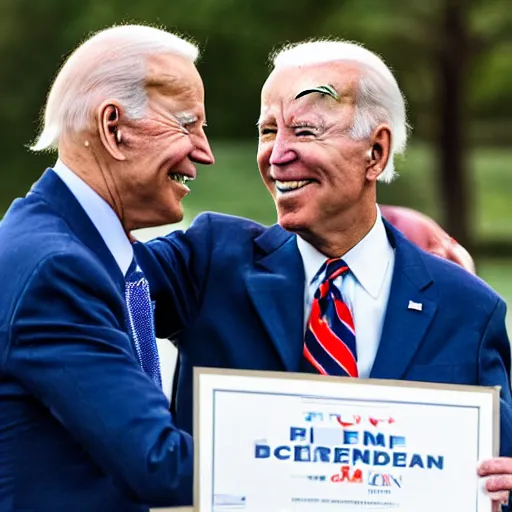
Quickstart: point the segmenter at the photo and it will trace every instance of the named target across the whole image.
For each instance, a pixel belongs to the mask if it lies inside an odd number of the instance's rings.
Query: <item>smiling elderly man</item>
[[[187,505],[192,503],[193,450],[191,436],[175,428],[160,383],[160,372],[148,285],[136,263],[127,233],[133,229],[181,221],[181,200],[188,192],[183,176],[195,177],[194,163],[212,164],[213,158],[204,133],[204,94],[202,82],[194,64],[199,52],[194,45],[167,32],[144,26],[121,26],[98,33],[78,48],[65,63],[52,86],[46,106],[44,128],[33,149],[58,149],[59,158],[53,169],[47,170],[26,196],[15,201],[0,224],[0,443],[0,511],[144,512],[149,505]]]
[[[376,203],[376,182],[388,182],[394,177],[394,156],[405,149],[407,132],[404,100],[394,76],[379,57],[358,45],[340,41],[318,41],[287,47],[273,58],[274,68],[262,89],[257,162],[261,176],[275,202],[279,223],[268,228],[248,220],[216,214],[201,214],[186,232],[176,232],[145,245],[137,243],[136,254],[150,281],[155,300],[158,336],[175,338],[180,354],[176,401],[176,423],[187,431],[192,432],[192,369],[196,366],[320,373],[332,375],[481,385],[501,387],[501,454],[512,455],[512,398],[510,388],[510,346],[505,327],[505,303],[489,286],[459,266],[420,250],[382,218]]]

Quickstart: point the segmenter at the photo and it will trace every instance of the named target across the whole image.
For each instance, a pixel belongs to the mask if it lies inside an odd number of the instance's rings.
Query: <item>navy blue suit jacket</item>
[[[277,225],[267,228],[248,220],[217,214],[202,214],[186,232],[176,232],[146,244],[136,244],[137,258],[149,279],[155,299],[158,337],[170,337],[177,340],[180,352],[176,400],[176,424],[188,431],[192,431],[192,375],[194,366],[300,372],[303,350],[304,271],[295,236]],[[512,401],[509,376],[511,359],[510,346],[505,327],[506,306],[502,299],[481,280],[456,265],[424,252],[404,238],[402,234],[386,223],[388,237],[395,249],[395,266],[382,336],[370,377],[374,378],[494,386],[501,386],[501,454],[512,456]],[[409,300],[424,304],[421,312],[408,309]]]
[[[190,504],[192,497],[192,444],[190,436],[177,430],[172,424],[166,397],[140,369],[125,324],[124,277],[97,230],[67,187],[53,171],[48,170],[25,198],[14,201],[0,225],[0,512],[140,512],[148,510],[148,505]]]

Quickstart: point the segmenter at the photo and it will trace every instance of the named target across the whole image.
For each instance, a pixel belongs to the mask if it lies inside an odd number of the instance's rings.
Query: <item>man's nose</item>
[[[197,163],[205,165],[210,165],[214,163],[215,159],[206,135],[203,133],[197,136],[196,140],[194,142],[194,148],[190,156],[191,160]]]
[[[296,157],[296,153],[290,146],[288,142],[285,137],[278,135],[275,140],[272,149],[269,162],[272,165],[281,166],[292,162]]]

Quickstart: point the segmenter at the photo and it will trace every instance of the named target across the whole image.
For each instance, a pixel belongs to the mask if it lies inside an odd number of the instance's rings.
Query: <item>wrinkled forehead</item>
[[[299,116],[303,113],[314,113],[318,115],[327,115],[345,106],[354,104],[356,97],[356,86],[361,70],[357,64],[349,62],[334,62],[317,65],[301,66],[276,69],[269,76],[263,87],[261,95],[261,108],[260,121],[267,117],[282,117]]]
[[[164,96],[191,106],[204,102],[204,89],[202,80],[193,62],[188,59],[178,55],[172,54],[153,55],[147,60],[146,73],[146,81],[145,86],[150,96]]]

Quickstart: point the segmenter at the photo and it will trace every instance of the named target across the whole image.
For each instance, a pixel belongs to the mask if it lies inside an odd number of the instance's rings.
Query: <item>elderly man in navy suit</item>
[[[13,203],[0,225],[0,511],[144,512],[152,505],[189,505],[192,501],[193,449],[191,436],[175,427],[162,389],[148,284],[134,257],[128,233],[133,229],[175,222],[182,219],[181,199],[189,192],[184,181],[195,176],[195,163],[210,164],[214,160],[202,127],[205,121],[203,84],[194,64],[199,52],[194,45],[163,30],[142,26],[124,26],[108,29],[90,38],[70,56],[56,78],[47,101],[43,130],[33,149],[58,149],[58,159],[53,169],[47,170],[26,196]]]
[[[318,373],[332,375],[480,385],[501,387],[501,454],[512,455],[512,399],[510,385],[510,346],[505,327],[505,303],[489,286],[459,266],[421,250],[383,219],[376,203],[376,182],[390,182],[394,176],[394,156],[405,149],[407,136],[404,99],[392,73],[378,56],[358,45],[341,41],[317,41],[290,46],[274,56],[274,68],[262,89],[257,160],[261,176],[275,202],[279,224],[267,228],[249,220],[211,213],[200,215],[186,232],[176,232],[136,248],[136,253],[153,289],[158,336],[175,338],[180,354],[175,408],[177,425],[190,432],[192,428],[192,367],[202,366]]]

